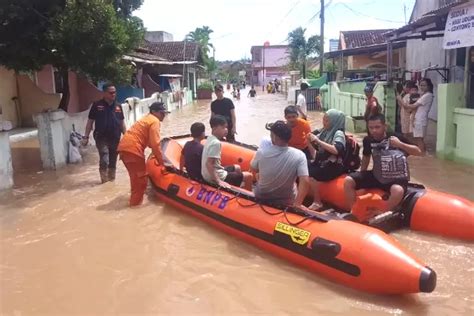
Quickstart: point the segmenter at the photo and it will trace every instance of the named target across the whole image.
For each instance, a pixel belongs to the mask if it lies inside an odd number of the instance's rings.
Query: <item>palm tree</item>
[[[319,57],[321,49],[320,37],[316,35],[311,36],[306,41],[305,34],[306,29],[299,27],[292,31],[288,35],[288,39],[290,51],[289,53],[290,63],[290,67],[295,69],[302,68],[303,78],[306,78],[306,61],[308,57]]]
[[[205,62],[210,59],[209,58],[208,54],[210,49],[210,48],[214,49],[214,47],[212,43],[210,43],[210,35],[214,31],[207,26],[202,26],[204,27],[199,27],[186,35],[186,40],[196,42],[200,44],[201,46],[201,50],[203,58]]]

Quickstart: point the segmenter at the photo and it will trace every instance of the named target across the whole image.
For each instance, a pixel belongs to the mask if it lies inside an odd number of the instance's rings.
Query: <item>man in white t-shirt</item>
[[[222,166],[221,161],[221,141],[228,133],[227,121],[225,117],[220,115],[215,115],[210,118],[210,123],[212,130],[212,135],[209,136],[206,141],[203,149],[201,161],[201,171],[203,179],[209,182],[225,188],[230,188],[230,185],[240,186],[242,183],[247,190],[251,190],[253,177],[251,173],[247,172],[242,172],[239,165],[225,166],[227,167]]]
[[[300,87],[300,93],[298,96],[296,106],[300,116],[305,120],[307,120],[307,110],[306,95],[305,97],[306,91],[309,87],[309,83],[306,81],[302,81]]]

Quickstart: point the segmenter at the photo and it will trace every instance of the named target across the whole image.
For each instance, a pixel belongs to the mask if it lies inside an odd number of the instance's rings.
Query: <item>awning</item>
[[[412,39],[423,39],[435,37],[443,37],[448,14],[452,8],[468,2],[470,0],[454,0],[448,4],[439,8],[439,9],[428,12],[418,19],[398,29],[389,32],[385,35],[389,41],[396,41]]]
[[[351,56],[368,54],[380,52],[387,50],[387,43],[383,44],[380,44],[368,46],[341,50],[329,52],[324,54],[324,58],[336,58],[342,56]],[[392,48],[395,49],[406,47],[406,41],[396,42],[392,44]]]

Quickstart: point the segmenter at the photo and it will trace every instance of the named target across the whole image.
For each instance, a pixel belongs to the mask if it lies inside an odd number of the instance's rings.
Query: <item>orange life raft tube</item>
[[[436,273],[414,256],[400,246],[392,237],[377,229],[341,219],[334,215],[309,215],[298,209],[286,209],[256,203],[251,194],[239,188],[223,189],[190,180],[185,173],[181,173],[178,169],[181,149],[185,139],[164,139],[162,143],[164,158],[169,166],[160,166],[152,156],[147,162],[147,169],[158,198],[167,203],[217,227],[228,233],[241,238],[269,252],[279,256],[339,283],[364,291],[383,294],[401,294],[433,291],[436,285]],[[238,162],[244,170],[253,155],[252,150],[243,150],[241,146],[223,143],[223,164]]]
[[[408,227],[415,230],[441,235],[447,237],[473,241],[474,237],[474,202],[454,195],[425,188],[416,184],[410,184],[403,202],[400,206],[397,215],[397,227]],[[255,154],[257,147],[243,144],[233,144],[222,142],[222,165],[239,164],[243,170],[249,170],[250,162]],[[334,180],[324,183],[320,187],[320,196],[324,202],[340,210],[344,208],[344,175]],[[367,219],[357,214],[363,214],[365,208],[375,207],[384,209],[385,205],[385,192],[376,189],[372,189],[358,197],[353,210],[356,216],[362,221]],[[184,145],[184,138],[178,136],[175,140]]]

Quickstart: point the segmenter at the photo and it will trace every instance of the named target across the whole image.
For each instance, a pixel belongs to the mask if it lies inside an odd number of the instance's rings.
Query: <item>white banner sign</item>
[[[444,36],[444,49],[452,49],[471,46],[474,46],[474,3],[471,2],[466,5],[461,6],[453,8],[450,10],[446,24]]]

